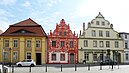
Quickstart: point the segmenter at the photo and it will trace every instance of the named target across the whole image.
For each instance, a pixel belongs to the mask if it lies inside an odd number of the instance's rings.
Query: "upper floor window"
[[[13,47],[18,47],[18,40],[16,39],[14,40],[13,41]]]
[[[64,36],[68,35],[67,34],[67,32],[64,32]]]
[[[4,40],[4,47],[9,47],[9,40]]]
[[[96,25],[99,25],[100,24],[99,21],[96,21]]]
[[[93,41],[93,47],[97,47],[97,41]]]
[[[88,41],[86,40],[84,40],[84,47],[88,47]]]
[[[65,46],[65,42],[63,41],[61,41],[61,47],[64,47]]]
[[[102,37],[103,35],[103,31],[99,30],[99,36]]]
[[[125,39],[127,39],[127,34],[125,34]]]
[[[56,47],[56,41],[52,41],[52,47]]]
[[[103,47],[103,41],[100,41],[100,47]]]
[[[103,21],[102,20],[102,25],[105,26],[105,22]]]
[[[110,42],[108,41],[106,41],[106,47],[110,47]]]
[[[36,48],[40,48],[41,46],[41,40],[36,40]]]
[[[106,37],[110,37],[110,35],[109,31],[106,31]]]
[[[31,40],[30,39],[26,41],[26,47],[29,48],[31,47]]]
[[[73,41],[70,41],[70,48],[73,48]]]
[[[59,33],[59,36],[63,35],[62,34],[61,30]]]
[[[92,36],[95,37],[96,35],[96,31],[94,30],[92,30]]]
[[[115,41],[115,48],[118,48],[119,46],[119,42],[117,41]]]

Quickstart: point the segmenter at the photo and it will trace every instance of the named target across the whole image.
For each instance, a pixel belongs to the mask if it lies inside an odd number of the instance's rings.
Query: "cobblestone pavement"
[[[117,65],[112,68],[114,69],[111,69],[111,66],[102,66],[102,70],[100,70],[100,66],[91,66],[89,71],[88,69],[88,66],[82,66],[74,68],[76,67],[74,66],[66,66],[62,65],[62,72],[61,69],[61,65],[56,65],[52,66],[47,66],[47,70],[46,71],[46,66],[43,66],[31,67],[31,69],[30,71],[30,67],[14,67],[14,73],[128,73],[129,71],[129,65],[120,65],[118,70],[118,66]],[[12,71],[12,69],[10,68],[11,73]]]

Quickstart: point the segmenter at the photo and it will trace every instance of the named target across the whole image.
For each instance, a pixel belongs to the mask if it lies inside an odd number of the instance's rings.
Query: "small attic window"
[[[105,26],[105,22],[103,21],[102,20],[102,25]]]
[[[96,21],[96,25],[99,25],[99,21]]]
[[[23,30],[22,29],[21,33],[25,33],[27,31]]]

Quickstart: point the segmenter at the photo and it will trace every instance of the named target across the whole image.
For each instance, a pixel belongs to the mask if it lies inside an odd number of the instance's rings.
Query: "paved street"
[[[121,73],[128,73],[129,71],[129,65],[120,65],[118,70],[118,65],[114,66],[114,68],[112,71],[111,66],[102,66],[102,70],[100,70],[100,66],[91,66],[89,71],[88,68],[89,67],[82,65],[77,66],[76,70],[75,72],[75,68],[74,65],[67,65],[69,66],[65,65],[62,65],[62,72],[61,71],[61,65],[48,65],[47,68],[47,72],[46,72],[46,68],[43,64],[43,66],[39,66],[33,67],[31,69],[31,73],[45,73],[45,72],[48,73],[118,73],[116,72]],[[30,67],[14,67],[14,73],[30,73]]]

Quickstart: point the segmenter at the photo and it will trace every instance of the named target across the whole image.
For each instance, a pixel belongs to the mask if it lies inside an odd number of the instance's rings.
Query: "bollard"
[[[90,64],[88,64],[88,70],[90,70]]]
[[[102,65],[100,63],[100,70],[102,70]]]
[[[47,72],[47,64],[46,67],[45,72]]]
[[[113,68],[113,63],[112,65],[112,70]]]
[[[61,66],[61,73],[62,71],[62,64]]]
[[[14,66],[12,66],[12,73],[14,73]]]
[[[30,70],[29,72],[31,72],[31,66],[30,67],[29,71]]]
[[[75,63],[75,71],[77,71],[77,68]]]

